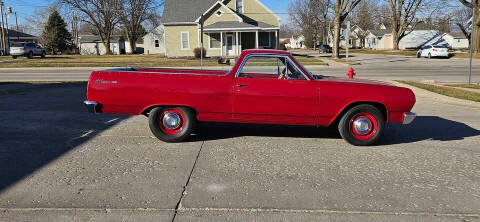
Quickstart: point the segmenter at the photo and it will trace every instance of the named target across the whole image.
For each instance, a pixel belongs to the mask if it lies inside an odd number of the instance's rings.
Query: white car
[[[449,58],[449,51],[447,47],[445,46],[440,46],[436,45],[432,46],[433,45],[429,45],[421,48],[420,49],[417,53],[417,58],[425,57],[429,58],[436,57],[442,57]]]

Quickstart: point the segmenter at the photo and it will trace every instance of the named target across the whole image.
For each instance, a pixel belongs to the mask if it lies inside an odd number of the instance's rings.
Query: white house
[[[144,54],[160,54],[165,55],[166,51],[165,44],[165,36],[164,27],[165,26],[161,25],[157,27],[157,28],[143,36],[144,48]],[[204,39],[205,43],[206,39]]]
[[[348,48],[365,48],[367,43],[366,38],[367,35],[368,37],[368,32],[365,32],[363,29],[356,25],[355,25],[351,27],[348,46],[350,47]],[[339,46],[342,48],[346,48],[347,45],[346,40],[346,31],[347,31],[345,27],[342,27],[340,31],[341,34],[340,39]],[[333,46],[333,35],[332,37],[333,29],[331,33],[330,31],[327,42],[332,48]]]
[[[289,49],[302,49],[306,48],[305,41],[305,37],[302,35],[296,36],[298,37],[293,36],[288,40],[290,41],[286,41],[285,47],[287,47]]]
[[[429,45],[431,41],[432,41],[441,36],[440,32],[436,30],[414,30],[408,34],[403,38],[400,40],[399,47],[401,49],[416,49],[424,45]]]
[[[79,51],[81,55],[106,55],[106,50],[104,45],[98,36],[94,35],[79,35]],[[110,49],[112,53],[117,55],[120,54],[126,54],[127,52],[126,46],[126,42],[123,37],[119,36],[112,36],[111,38]]]
[[[465,36],[463,33],[444,33],[442,36],[442,37],[448,44],[452,49],[465,49],[469,48],[469,41]]]

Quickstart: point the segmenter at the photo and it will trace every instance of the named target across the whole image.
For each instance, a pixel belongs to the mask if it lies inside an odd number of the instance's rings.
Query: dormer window
[[[219,10],[214,14],[218,17],[219,17],[223,15],[223,11]]]
[[[244,13],[243,6],[244,6],[243,4],[243,0],[236,0],[236,12],[239,13]]]

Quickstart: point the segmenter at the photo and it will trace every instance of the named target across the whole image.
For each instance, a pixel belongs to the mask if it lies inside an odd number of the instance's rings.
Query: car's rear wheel
[[[360,146],[366,146],[375,144],[381,137],[383,133],[385,126],[385,118],[379,109],[371,105],[365,104],[356,106],[349,110],[341,119],[339,123],[338,128],[340,135],[349,143],[353,145]]]
[[[17,56],[12,56],[13,59],[17,59]]]
[[[194,113],[191,109],[184,107],[157,107],[152,110],[149,115],[149,125],[152,132],[157,138],[165,142],[178,142],[185,141],[190,135],[194,129],[196,124],[196,119]]]
[[[41,58],[45,58],[46,57],[46,53],[44,52],[43,53],[42,51]]]
[[[431,59],[432,58],[431,53],[428,53],[428,58]]]
[[[32,59],[34,55],[33,52],[29,51],[31,52],[29,52],[27,57],[30,59]]]
[[[421,53],[417,53],[417,58],[421,58]]]

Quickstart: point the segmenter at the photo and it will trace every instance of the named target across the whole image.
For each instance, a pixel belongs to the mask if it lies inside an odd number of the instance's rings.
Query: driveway
[[[142,116],[90,115],[82,105],[86,84],[71,83],[44,87],[20,93],[0,96],[0,221],[271,221],[480,221],[480,106],[438,100],[423,91],[417,93],[417,104],[414,109],[420,116],[410,125],[389,125],[380,145],[372,147],[355,147],[347,144],[335,133],[327,130],[308,127],[294,127],[230,124],[201,124],[196,134],[189,142],[173,144],[163,143],[153,137],[148,128],[147,119]]]

